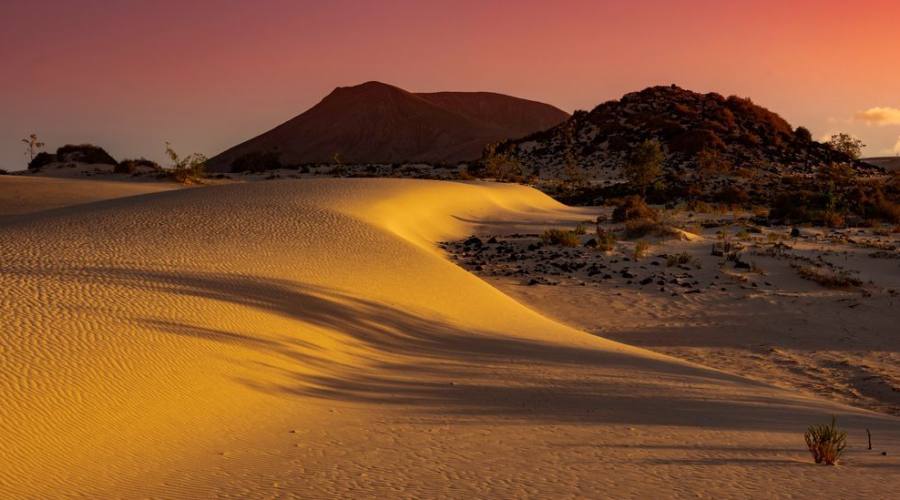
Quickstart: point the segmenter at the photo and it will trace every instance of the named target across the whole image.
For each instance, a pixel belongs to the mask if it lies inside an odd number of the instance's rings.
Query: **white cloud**
[[[889,125],[900,125],[900,109],[889,107],[875,107],[855,113],[855,119],[870,125],[886,126]]]

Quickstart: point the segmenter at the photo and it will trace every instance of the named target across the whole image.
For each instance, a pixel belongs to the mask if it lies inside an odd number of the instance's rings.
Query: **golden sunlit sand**
[[[0,496],[7,497],[442,497],[664,497],[703,494],[711,497],[862,496],[885,499],[900,489],[900,427],[896,418],[785,390],[605,339],[550,320],[449,261],[436,242],[466,237],[479,225],[585,219],[588,210],[567,208],[533,189],[520,186],[389,179],[326,179],[245,183],[144,194],[123,189],[118,198],[23,216],[0,219],[0,354],[0,435]],[[841,467],[812,465],[801,436],[808,424],[826,422],[833,414],[850,433],[850,447]],[[877,450],[865,450],[865,428],[872,430]],[[615,313],[597,304],[595,321]]]

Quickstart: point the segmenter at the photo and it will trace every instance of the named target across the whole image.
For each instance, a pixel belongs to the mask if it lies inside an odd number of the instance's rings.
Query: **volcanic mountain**
[[[701,94],[672,85],[651,87],[599,105],[591,111],[578,111],[563,124],[521,139],[507,141],[496,148],[497,152],[519,160],[526,174],[538,174],[543,177],[563,177],[575,164],[586,178],[615,178],[638,144],[648,139],[658,139],[666,156],[665,169],[670,176],[692,173],[703,163],[716,163],[718,167],[782,173],[806,173],[823,164],[853,162],[848,156],[812,139],[808,130],[802,127],[795,129],[779,115],[755,104],[749,99],[732,96],[727,98],[715,93]],[[868,165],[856,162],[857,168],[866,169]]]
[[[234,161],[266,155],[285,165],[334,162],[336,158],[343,163],[376,163],[419,162],[447,163],[478,159],[487,144],[523,136],[555,126],[567,119],[568,114],[550,105],[494,93],[470,92],[412,93],[393,86],[377,82],[370,82],[352,87],[339,87],[308,111],[265,133],[229,149],[209,161],[208,168],[214,171],[231,171]]]

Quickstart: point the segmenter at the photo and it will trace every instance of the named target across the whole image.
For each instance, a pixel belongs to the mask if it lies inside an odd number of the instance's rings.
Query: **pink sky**
[[[876,117],[900,116],[900,1],[864,0],[853,3],[832,0],[536,1],[405,1],[200,0],[189,2],[162,0],[3,0],[0,5],[0,167],[15,169],[25,165],[20,139],[34,131],[53,149],[64,143],[92,142],[105,147],[117,158],[143,156],[161,161],[166,139],[180,151],[214,154],[306,110],[334,88],[376,79],[414,91],[487,90],[548,102],[568,111],[593,108],[596,104],[651,85],[676,83],[691,90],[748,96],[797,125],[807,125],[816,137],[845,130],[864,138],[870,155],[891,154],[900,139],[900,121]],[[887,113],[859,114],[873,108],[887,108]]]

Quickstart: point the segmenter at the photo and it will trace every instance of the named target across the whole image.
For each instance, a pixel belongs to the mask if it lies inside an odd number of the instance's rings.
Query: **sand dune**
[[[897,419],[795,394],[588,334],[542,317],[445,259],[434,242],[466,236],[479,221],[539,221],[585,217],[524,186],[379,179],[335,179],[236,184],[109,200],[10,220],[0,226],[0,357],[0,435],[0,496],[177,497],[356,497],[697,496],[816,496],[820,493],[885,497],[900,488],[900,431]],[[851,449],[842,468],[812,466],[802,444],[802,429],[833,414],[851,431]],[[876,435],[877,451],[860,449],[866,426]]]
[[[81,179],[12,175],[0,176],[0,221],[5,216],[18,215],[109,199],[177,189],[182,186],[173,183],[151,182],[105,181]]]

